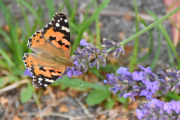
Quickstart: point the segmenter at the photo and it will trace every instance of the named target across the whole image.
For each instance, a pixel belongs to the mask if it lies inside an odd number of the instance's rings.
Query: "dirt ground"
[[[42,104],[38,107],[35,103],[36,95],[34,97],[29,103],[21,104],[19,98],[21,89],[27,86],[23,85],[20,90],[19,88],[6,92],[0,95],[8,100],[6,104],[0,106],[0,119],[3,120],[40,120],[66,120],[70,119],[93,120],[100,119],[98,120],[113,119],[120,120],[127,119],[132,120],[136,119],[135,115],[135,111],[132,109],[125,110],[121,104],[117,103],[115,107],[111,110],[105,110],[103,105],[93,106],[89,106],[85,103],[85,99],[88,93],[89,92],[79,92],[70,88],[66,91],[60,91],[59,93],[59,88],[47,88],[40,99]],[[135,33],[135,17],[133,0],[111,0],[108,6],[101,12],[100,16],[100,22],[101,26],[100,30],[102,39],[104,37],[111,38],[112,40],[119,41],[123,40],[129,37]],[[162,1],[163,0],[138,0],[138,10],[144,20],[150,25],[154,20],[145,12],[148,10],[153,11],[157,16],[161,17],[166,14],[166,9]],[[164,55],[163,53],[167,53],[166,42],[162,36],[162,46],[161,55],[159,58],[155,71],[162,69],[165,65],[167,68],[169,65],[165,63],[169,63],[168,55]],[[10,7],[14,16],[19,20],[21,25],[24,26],[24,21],[19,7],[15,0],[4,0],[5,4]],[[147,39],[149,35],[147,32],[139,37],[140,45],[143,51],[143,48],[147,48],[148,44]],[[88,2],[88,0],[79,0],[78,3],[77,12],[81,12],[84,9]],[[47,10],[44,0],[37,0],[33,2],[34,6],[34,9],[37,9],[39,4],[43,9]],[[154,41],[154,46],[153,53],[156,53],[157,43],[157,33],[153,31]],[[171,27],[167,20],[163,22],[167,30],[171,34]],[[142,63],[143,65],[148,66],[155,54],[152,54],[149,59]],[[59,7],[60,3],[63,3],[63,0],[54,0],[57,12]],[[29,24],[33,24],[34,17],[27,11],[28,14]],[[6,25],[0,10],[0,26]],[[48,24],[49,18],[48,14],[44,14],[44,19]],[[95,33],[95,27],[93,24],[90,29],[94,35]],[[65,7],[63,11],[68,17],[67,10]],[[144,28],[143,24],[139,24],[140,30]],[[77,13],[77,21],[81,22],[80,21],[80,17]],[[142,52],[138,56],[143,56],[146,52]],[[132,47],[133,41],[127,44]],[[100,4],[104,0],[98,0]],[[131,104],[136,106],[138,102]],[[93,9],[89,10],[92,14]],[[74,0],[71,0],[73,5]]]

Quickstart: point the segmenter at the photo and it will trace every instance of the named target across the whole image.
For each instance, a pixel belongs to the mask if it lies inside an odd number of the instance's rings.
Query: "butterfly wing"
[[[42,36],[55,46],[55,47],[59,49],[63,49],[63,51],[66,57],[69,58],[70,54],[70,45],[71,47],[70,40],[70,31],[68,23],[66,17],[63,13],[59,12],[60,13],[56,13],[53,18],[51,22],[46,26],[44,28],[42,31]]]
[[[27,46],[32,50],[35,52],[40,54],[44,53],[55,56],[61,55],[59,56],[65,56],[63,50],[64,49],[60,49],[56,48],[52,43],[45,39],[44,39],[41,33],[42,33],[41,30],[36,32],[29,38]]]
[[[46,57],[43,56],[45,55],[41,56],[43,55],[39,55],[32,53],[25,53],[23,59],[25,65],[27,69],[29,69],[33,66],[38,66],[36,65],[43,66],[47,66],[47,65],[52,67],[57,68],[61,67],[63,65],[60,65],[53,61],[53,59]]]
[[[58,66],[55,62],[49,61],[49,63],[47,59],[42,59],[44,58],[39,55],[38,55],[31,53],[25,53],[24,57],[23,58],[24,63],[26,67],[31,73],[33,77],[33,82],[32,82],[34,87],[40,88],[45,87],[50,84],[57,80],[64,72],[65,71],[65,67],[63,66],[56,67]]]
[[[36,87],[40,88],[45,87],[53,82],[64,73],[66,67],[62,64],[57,62],[57,59],[59,56],[68,58],[69,60],[70,52],[70,45],[71,47],[70,40],[70,32],[68,23],[66,18],[64,14],[60,13],[56,13],[53,18],[51,22],[41,30],[35,33],[29,38],[28,43],[28,47],[38,54],[29,53],[24,55],[23,60],[25,65],[29,70],[31,73],[33,77],[33,85]]]
[[[63,74],[65,70],[65,67],[61,67],[58,69],[48,66],[32,66],[30,69],[30,71],[33,77],[33,79],[32,83],[34,87],[39,88],[47,87],[50,84],[57,80],[61,74]]]

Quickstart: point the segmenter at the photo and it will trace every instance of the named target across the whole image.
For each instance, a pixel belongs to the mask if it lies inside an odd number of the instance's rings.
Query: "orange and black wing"
[[[68,22],[65,15],[63,13],[59,12],[60,13],[56,13],[53,18],[51,22],[46,26],[42,29],[42,35],[45,39],[50,40],[48,41],[57,48],[60,49],[62,49],[66,57],[69,58],[70,54],[70,46],[71,48],[70,39],[70,31],[69,27]]]
[[[50,84],[57,80],[64,72],[65,71],[65,67],[63,66],[56,68],[57,64],[52,62],[52,63],[46,61],[48,60],[45,60],[39,55],[31,53],[25,53],[23,59],[24,63],[26,67],[31,73],[31,74],[33,77],[33,82],[32,82],[34,87],[39,88],[45,87]]]
[[[65,67],[62,67],[57,69],[52,67],[46,66],[34,66],[30,68],[30,71],[33,77],[33,79],[32,83],[34,87],[39,88],[47,87],[47,86],[55,81],[64,73],[65,69]]]

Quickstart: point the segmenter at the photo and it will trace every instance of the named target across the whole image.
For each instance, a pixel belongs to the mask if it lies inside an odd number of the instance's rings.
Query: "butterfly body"
[[[65,71],[66,67],[72,67],[72,64],[70,58],[70,50],[71,46],[70,41],[70,32],[68,23],[66,18],[64,14],[59,12],[55,14],[51,22],[41,30],[40,30],[36,32],[29,38],[27,46],[33,51],[36,53],[25,53],[23,59],[24,63],[26,67],[31,73],[33,77],[33,86],[39,88],[45,87],[52,83],[60,77]]]

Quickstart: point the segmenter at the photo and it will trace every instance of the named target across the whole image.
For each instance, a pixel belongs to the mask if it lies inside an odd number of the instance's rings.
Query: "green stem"
[[[100,33],[99,20],[99,16],[97,16],[95,20],[96,28],[96,44],[99,48],[101,45],[100,37]],[[98,5],[97,4],[97,0],[95,3],[95,7],[97,10]]]
[[[121,46],[123,46],[137,37],[149,30],[156,26],[163,21],[171,16],[175,13],[179,11],[180,9],[180,7],[179,7],[175,9],[160,19],[159,19],[150,25],[148,26],[144,29],[133,35],[127,39],[121,42],[120,43]]]
[[[130,71],[133,71],[133,68],[137,62],[137,58],[138,52],[139,40],[137,36],[135,39],[134,45],[133,56],[131,57],[130,66]],[[135,32],[137,33],[139,29],[138,26],[139,25],[138,20],[138,11],[137,4],[137,0],[134,0],[135,14],[135,25],[136,31]]]

